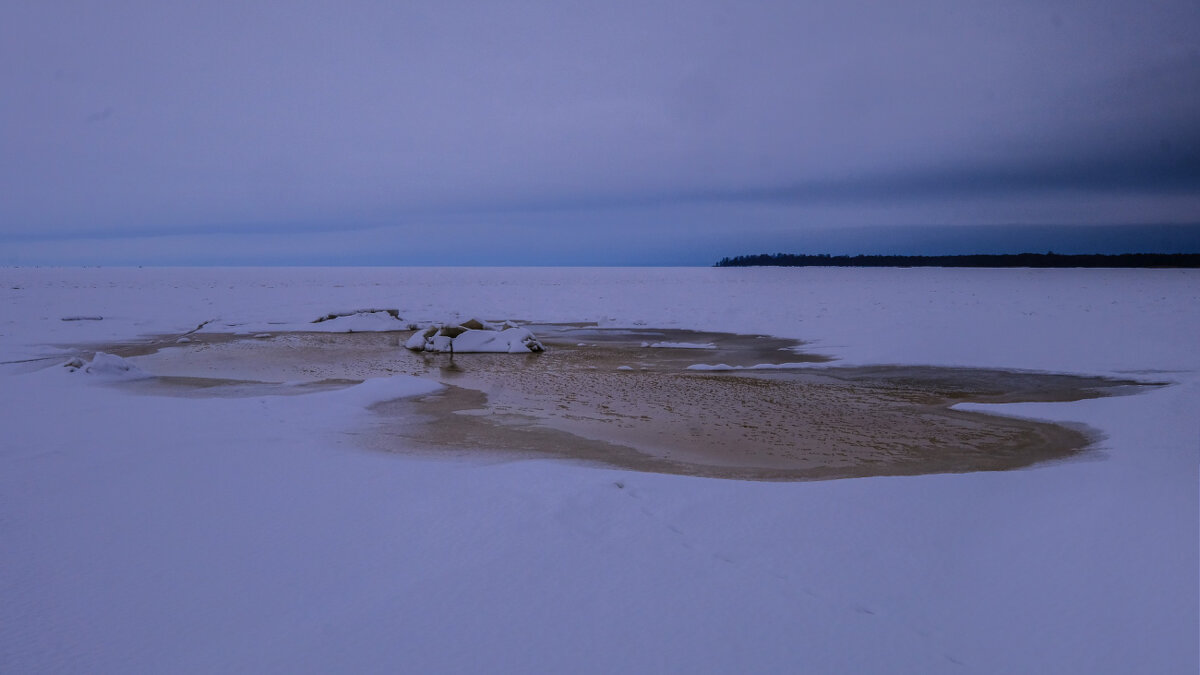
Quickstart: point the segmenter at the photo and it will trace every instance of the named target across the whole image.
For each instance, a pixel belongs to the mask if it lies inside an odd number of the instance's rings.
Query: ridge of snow
[[[687,366],[686,370],[699,371],[731,371],[754,370],[798,369],[811,367],[812,363],[796,362],[787,362],[776,364],[764,363],[748,366],[735,366],[727,364],[695,364]]]

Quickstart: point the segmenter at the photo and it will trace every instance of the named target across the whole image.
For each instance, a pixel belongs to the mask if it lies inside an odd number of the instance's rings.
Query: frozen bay
[[[0,269],[0,414],[6,439],[0,457],[0,669],[7,671],[532,671],[946,671],[1196,672],[1197,615],[1200,274],[1175,270],[1016,270],[404,268],[72,269]],[[975,406],[1002,413],[1086,425],[1105,435],[1099,446],[1078,459],[1018,471],[800,483],[758,483],[607,470],[553,461],[443,461],[367,452],[353,442],[366,417],[365,401],[337,393],[197,400],[128,395],[59,368],[76,346],[205,329],[254,334],[283,330],[356,308],[386,308],[413,322],[486,318],[755,333],[798,339],[840,363],[969,366],[1146,378],[1174,384],[1137,395],[1075,402]]]

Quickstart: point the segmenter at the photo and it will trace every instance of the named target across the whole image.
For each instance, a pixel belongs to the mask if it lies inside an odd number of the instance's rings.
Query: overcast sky
[[[414,2],[351,0],[328,2],[40,1],[3,3],[0,19],[0,264],[279,264],[707,264],[724,255],[770,251],[871,253],[864,232],[905,242],[903,232],[986,233],[1010,225],[1014,246],[1044,225],[1070,225],[1075,233],[1096,225],[1197,225],[1200,213],[1200,1],[1086,0],[759,2]]]

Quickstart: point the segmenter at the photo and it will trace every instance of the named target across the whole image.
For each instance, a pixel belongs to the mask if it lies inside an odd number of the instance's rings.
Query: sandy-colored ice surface
[[[400,374],[430,378],[447,386],[442,392],[374,407],[381,417],[362,441],[374,449],[397,452],[468,451],[530,457],[556,457],[628,469],[731,478],[793,480],[1012,469],[1081,452],[1093,438],[1083,431],[1049,423],[953,410],[952,404],[972,402],[1071,401],[1133,387],[1133,381],[1038,373],[937,367],[836,367],[820,364],[829,358],[806,352],[797,340],[673,329],[605,329],[584,325],[533,325],[549,351],[523,355],[414,353],[401,348],[409,333],[282,333],[253,337],[214,333],[195,334],[183,345],[170,335],[101,349],[124,355],[158,377],[121,384],[136,391],[171,395],[248,396],[272,392],[297,394]],[[703,360],[743,370],[691,370]]]

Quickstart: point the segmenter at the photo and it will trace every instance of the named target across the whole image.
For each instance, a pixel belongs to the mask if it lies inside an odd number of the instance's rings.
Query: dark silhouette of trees
[[[1056,268],[1200,268],[1200,254],[1168,254],[1146,253],[1108,255],[1104,254],[1066,255],[1048,252],[1044,254],[1029,253],[1013,254],[987,254],[932,256],[869,255],[843,256],[773,253],[722,258],[714,267],[782,266],[787,267],[937,267]]]

